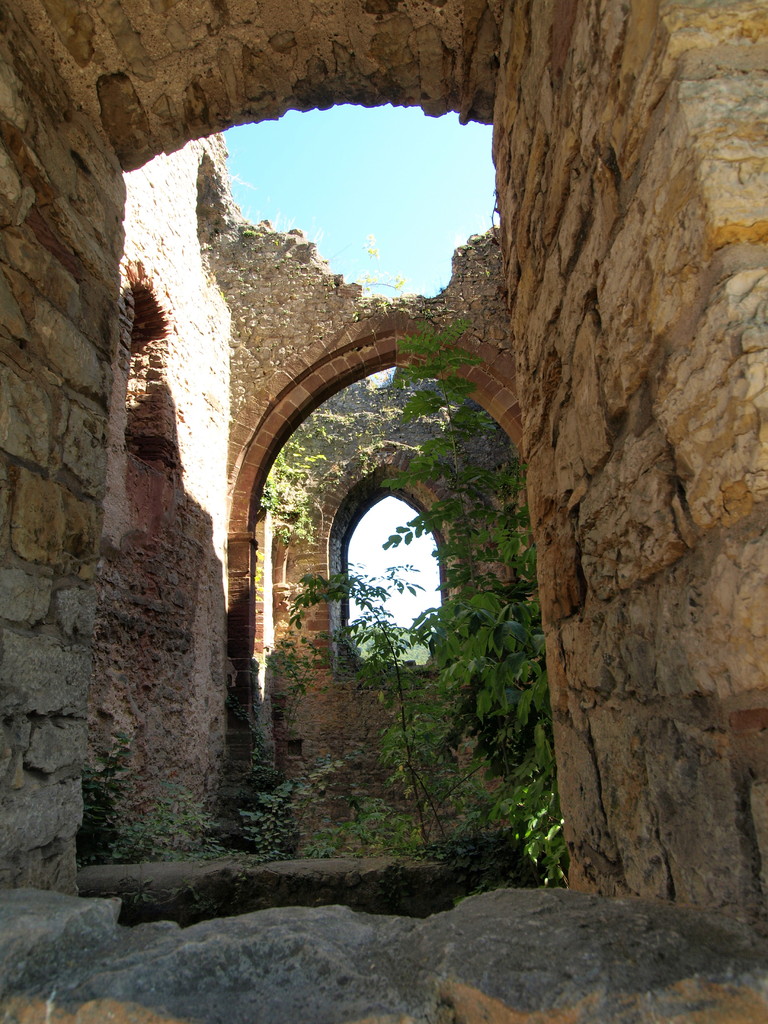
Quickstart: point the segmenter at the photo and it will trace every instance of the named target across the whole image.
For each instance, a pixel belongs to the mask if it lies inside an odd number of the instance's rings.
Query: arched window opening
[[[432,533],[415,537],[409,545],[385,549],[386,541],[401,527],[406,527],[416,513],[413,506],[401,498],[391,495],[380,499],[357,520],[348,536],[346,547],[346,559],[350,575],[372,580],[389,591],[389,597],[381,604],[381,611],[398,626],[407,629],[425,612],[440,605],[441,599],[437,544]],[[412,639],[405,660],[425,664],[429,656],[428,648]],[[352,624],[361,617],[362,611],[353,598],[341,611],[342,621]],[[402,590],[394,584],[395,580],[414,590]],[[358,653],[365,659],[367,652],[363,647]]]
[[[381,498],[368,510],[356,524],[347,544],[347,562],[351,572],[377,578],[384,577],[389,568],[396,570],[398,579],[417,588],[417,595],[392,593],[385,606],[399,626],[408,627],[423,612],[440,604],[440,578],[435,539],[430,533],[414,539],[410,545],[385,550],[383,545],[399,526],[405,526],[414,516],[414,509],[410,504],[394,496]],[[360,612],[353,601],[349,609],[349,621],[354,621]]]
[[[168,356],[166,343],[170,327],[170,316],[157,299],[155,287],[141,263],[128,268],[129,294],[126,301],[133,301],[133,318],[130,337],[130,367],[126,396],[127,416],[125,437],[127,450],[142,462],[170,470],[178,469],[179,461],[176,433],[176,412],[165,378]]]

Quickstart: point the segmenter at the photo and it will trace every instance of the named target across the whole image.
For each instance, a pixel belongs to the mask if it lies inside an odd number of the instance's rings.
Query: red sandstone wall
[[[104,751],[117,731],[132,736],[132,800],[141,807],[158,795],[167,780],[183,785],[200,799],[210,798],[217,789],[224,750],[224,702],[226,690],[224,615],[225,472],[228,406],[228,311],[217,290],[211,286],[201,259],[197,220],[198,170],[207,149],[198,144],[171,158],[160,158],[129,176],[123,280],[128,300],[116,363],[110,414],[105,517],[98,574],[93,681],[89,714],[91,751]],[[131,357],[132,327],[142,314],[134,310],[130,287],[139,267],[148,282],[167,327],[161,339],[149,342]]]

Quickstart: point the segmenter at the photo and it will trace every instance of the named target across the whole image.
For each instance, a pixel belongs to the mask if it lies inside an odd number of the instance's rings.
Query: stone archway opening
[[[395,492],[381,497],[364,512],[348,536],[346,547],[346,560],[349,568],[366,576],[381,578],[389,567],[396,569],[398,578],[417,589],[415,596],[407,592],[397,595],[393,594],[384,605],[398,626],[408,626],[423,612],[440,604],[440,573],[436,540],[432,534],[425,534],[414,539],[408,547],[394,551],[385,551],[383,545],[398,527],[405,527],[419,509]],[[357,609],[353,601],[349,611],[350,621],[356,617]]]
[[[236,122],[347,100],[370,104],[390,101],[494,122],[506,281],[512,327],[498,349],[515,354],[526,401],[525,442],[561,749],[574,769],[567,795],[577,886],[721,906],[766,907],[768,766],[758,743],[765,711],[765,632],[760,625],[766,549],[765,449],[759,395],[744,387],[763,354],[766,238],[765,171],[753,148],[763,117],[765,83],[757,51],[766,34],[738,5],[696,4],[645,9],[643,4],[420,4],[295,5],[288,23],[275,4],[95,5],[72,20],[55,4],[21,0],[3,13],[7,237],[6,337],[14,358],[2,369],[11,423],[1,467],[10,494],[3,545],[25,608],[12,601],[3,640],[3,679],[22,679],[30,664],[34,681],[13,706],[13,765],[2,801],[21,835],[3,855],[10,880],[72,887],[72,836],[79,812],[77,742],[74,738],[55,762],[39,754],[58,717],[80,737],[88,673],[88,585],[97,559],[110,348],[115,345],[122,188],[118,172]],[[232,463],[247,444],[235,422]],[[247,543],[253,537],[235,515],[233,535]],[[315,351],[288,378],[321,364]],[[25,764],[35,771],[17,791]]]
[[[305,550],[274,543],[271,523],[262,510],[262,497],[269,471],[288,439],[323,402],[360,387],[379,392],[374,376],[406,362],[407,358],[400,350],[399,341],[419,332],[419,323],[402,309],[360,325],[346,327],[333,346],[270,401],[243,446],[234,467],[229,552],[229,651],[235,675],[234,698],[246,709],[258,704],[265,650],[278,640],[286,627],[291,600],[303,572],[332,573],[346,568],[346,546],[356,524],[368,509],[390,491],[383,484],[409,463],[408,445],[390,442],[364,457],[362,469],[354,443],[346,458],[349,464],[341,476],[331,477],[318,501],[319,543]],[[467,367],[467,377],[476,387],[478,401],[495,420],[506,443],[519,437],[519,411],[514,391],[513,368],[503,358],[482,366]],[[312,611],[312,630],[331,632],[345,622],[345,611],[332,606]],[[436,496],[427,489],[423,493],[399,494],[416,509],[427,508]],[[231,753],[238,749],[247,755],[247,746],[235,738],[244,731],[244,720],[232,721]],[[493,304],[483,304],[475,329],[479,335],[492,315]],[[465,341],[469,350],[481,342],[471,330]],[[365,427],[359,435],[352,431],[351,438],[370,438]]]

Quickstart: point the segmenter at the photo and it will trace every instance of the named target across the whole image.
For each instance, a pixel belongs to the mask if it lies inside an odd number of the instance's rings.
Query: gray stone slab
[[[57,1006],[73,1009],[89,1000],[110,998],[205,1024],[339,1024],[364,1018],[402,1015],[418,1024],[517,1020],[510,1012],[547,1014],[581,1024],[648,1024],[706,1011],[716,1020],[768,1020],[768,946],[751,927],[720,915],[634,900],[611,900],[564,891],[505,890],[470,898],[453,910],[422,920],[360,914],[342,907],[273,909],[182,928],[167,922],[128,929],[115,925],[111,903],[30,892],[0,895],[0,994],[45,997],[55,987]]]

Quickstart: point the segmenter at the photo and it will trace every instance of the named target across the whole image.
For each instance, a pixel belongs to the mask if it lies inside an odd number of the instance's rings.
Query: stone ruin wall
[[[395,361],[396,348],[387,362],[366,365],[371,337],[403,337],[427,320],[440,330],[462,316],[470,323],[464,341],[487,361],[508,362],[508,320],[501,284],[501,255],[494,234],[474,237],[454,253],[452,278],[447,288],[437,297],[406,296],[392,300],[362,294],[362,288],[334,273],[301,231],[275,232],[266,221],[254,226],[244,221],[230,197],[226,169],[209,159],[201,188],[207,201],[202,234],[205,259],[230,308],[232,317],[231,356],[232,419],[229,460],[231,512],[230,523],[230,657],[237,676],[231,697],[243,708],[250,708],[264,682],[254,685],[255,660],[261,658],[266,623],[273,619],[272,608],[264,606],[264,596],[271,602],[273,582],[282,585],[262,556],[271,543],[258,519],[258,497],[272,459],[305,415],[338,387],[331,362],[338,353],[351,350],[352,381]],[[230,715],[228,746],[234,761],[247,760],[250,749],[244,720]],[[327,552],[290,552],[290,559],[302,567],[289,586],[306,571],[328,572]],[[292,387],[299,398],[287,400],[293,420],[269,417]],[[243,484],[245,462],[255,450],[262,475]],[[321,392],[313,395],[306,376],[315,367]],[[328,623],[318,609],[314,629],[328,629]],[[254,589],[253,578],[267,573],[262,593]]]
[[[2,612],[3,834],[0,855],[4,883],[71,887],[89,667],[89,589],[100,531],[104,436],[112,359],[117,347],[123,189],[115,152],[125,168],[235,121],[343,101],[422,103],[433,111],[457,107],[468,117],[493,118],[504,253],[512,316],[512,345],[525,412],[523,440],[539,549],[565,806],[576,886],[744,908],[766,905],[768,852],[765,749],[765,446],[762,431],[765,353],[765,250],[766,10],[753,0],[633,2],[559,0],[435,8],[406,0],[396,12],[330,7],[314,19],[298,4],[285,37],[283,6],[192,4],[168,23],[165,3],[141,11],[128,0],[68,20],[55,0],[23,0],[2,12],[1,105],[3,380],[0,528],[4,593],[39,593],[33,605],[6,596]],[[55,758],[33,753],[35,733],[60,741]]]
[[[128,174],[119,345],[115,361],[109,423],[105,514],[96,584],[93,681],[89,699],[90,759],[109,750],[117,733],[131,737],[131,806],[138,811],[163,794],[167,782],[179,784],[210,804],[233,765],[225,765],[225,594],[226,479],[231,367],[232,405],[241,419],[253,416],[275,391],[286,363],[331,346],[349,323],[381,318],[392,308],[439,317],[444,324],[469,308],[475,334],[499,344],[506,326],[500,290],[500,253],[492,236],[475,238],[458,252],[452,285],[439,300],[362,298],[360,286],[343,284],[299,231],[283,233],[245,223],[231,200],[222,140],[214,137]],[[319,752],[334,753],[334,737],[349,733],[343,701],[317,698],[328,710],[314,725],[312,709],[302,711],[313,761]],[[142,329],[136,275],[147,283],[165,326],[164,336],[131,355],[133,318]],[[306,570],[329,572],[322,542],[317,550],[289,551],[288,581],[292,586]],[[382,726],[375,707],[365,740]],[[353,436],[342,462],[357,453],[361,438]],[[239,720],[230,714],[230,747]],[[272,576],[273,564],[267,557],[260,567]],[[285,585],[285,573],[270,582]],[[260,650],[264,626],[255,635]],[[327,552],[329,518],[323,537]]]
[[[94,638],[94,670],[89,702],[90,756],[107,751],[117,731],[131,736],[131,803],[138,809],[163,793],[164,783],[180,783],[199,800],[211,800],[218,789],[224,746],[226,678],[225,650],[226,470],[229,412],[229,310],[201,258],[197,219],[199,167],[209,153],[222,160],[220,139],[190,145],[173,157],[158,157],[142,169],[128,174],[122,285],[128,304],[115,362],[108,437],[107,486],[100,561],[96,579],[97,603]],[[131,324],[143,316],[130,288],[137,267],[151,284],[152,293],[167,325],[164,337],[131,356]]]
[[[501,285],[501,257],[494,235],[476,236],[455,252],[451,283],[436,299],[408,296],[392,300],[363,294],[362,288],[334,274],[302,231],[275,232],[266,221],[254,226],[244,221],[231,199],[226,169],[213,153],[201,166],[200,195],[205,197],[206,212],[200,215],[205,260],[229,306],[232,318],[231,351],[232,428],[229,460],[231,479],[242,456],[242,446],[281,389],[307,366],[332,354],[351,329],[372,333],[394,317],[413,328],[428,320],[438,329],[464,316],[469,322],[471,343],[500,352],[506,348],[507,320]],[[260,664],[260,716],[269,747],[274,743],[278,764],[292,777],[306,773],[320,756],[351,757],[347,765],[334,778],[328,804],[316,809],[305,829],[320,822],[327,810],[334,817],[347,810],[344,793],[371,792],[382,796],[385,790],[373,740],[387,722],[375,700],[353,687],[324,679],[291,713],[292,727],[288,730],[282,709],[272,721],[272,679],[265,667],[263,650],[286,632],[289,602],[303,574],[314,571],[328,575],[330,531],[339,506],[365,470],[351,471],[374,438],[407,447],[418,444],[425,430],[415,425],[403,427],[393,421],[392,400],[360,383],[329,401],[328,406],[338,417],[351,416],[355,423],[333,440],[324,453],[335,469],[317,483],[316,542],[282,547],[263,523],[257,523],[259,589],[251,651]],[[328,619],[319,608],[309,616],[311,630],[328,630]],[[230,751],[236,760],[238,721],[230,719]],[[253,698],[235,691],[236,700],[247,707]],[[383,427],[375,410],[385,413],[389,427]],[[259,444],[271,443],[274,439],[258,435]]]
[[[504,20],[502,78],[514,88],[498,92],[494,123],[498,190],[530,492],[548,643],[559,769],[575,887],[711,904],[760,903],[759,864],[768,865],[768,759],[760,735],[766,718],[766,631],[764,588],[768,559],[766,512],[768,453],[765,434],[768,204],[765,173],[767,101],[765,67],[768,14],[762,4],[663,3],[654,17],[643,1],[625,5],[563,4],[557,21],[530,17],[531,5],[515,5]]]
[[[231,310],[231,429],[229,463],[230,489],[234,489],[240,462],[257,425],[281,391],[306,374],[307,368],[326,360],[357,332],[361,337],[386,332],[392,322],[411,331],[427,321],[440,331],[461,317],[470,323],[463,343],[488,363],[509,352],[509,328],[501,275],[501,253],[494,233],[474,237],[454,252],[451,281],[434,299],[409,294],[392,299],[363,295],[362,287],[333,272],[300,228],[285,232],[274,231],[268,221],[253,226],[243,219],[231,198],[225,168],[210,160],[204,190],[208,211],[204,219],[203,248],[207,263]],[[367,375],[362,364],[358,377]]]
[[[346,549],[357,522],[378,500],[389,494],[404,499],[414,507],[426,510],[446,492],[439,484],[403,491],[387,488],[387,481],[406,468],[418,447],[438,432],[429,417],[403,424],[400,412],[409,392],[389,384],[360,381],[331,398],[299,428],[302,450],[320,460],[313,462],[307,483],[310,505],[310,537],[285,543],[275,532],[275,516],[269,516],[262,549],[264,573],[273,583],[264,593],[272,597],[270,627],[262,626],[265,652],[293,634],[289,622],[291,604],[306,573],[319,573],[325,576],[347,569]],[[392,720],[391,712],[381,704],[377,691],[356,679],[351,665],[336,665],[315,675],[300,697],[292,691],[293,678],[283,676],[265,657],[260,723],[279,768],[290,778],[305,778],[323,757],[342,761],[303,813],[300,824],[303,839],[330,822],[346,821],[350,816],[350,798],[373,797],[407,809],[408,804],[399,788],[386,784],[391,772],[379,763],[379,736]],[[467,463],[490,469],[507,464],[515,451],[500,427],[464,444],[462,454]],[[327,633],[342,625],[340,608],[310,608],[304,638]],[[473,239],[477,250],[488,239]],[[401,552],[402,561],[409,562],[407,548]]]
[[[28,32],[18,31],[12,13],[5,7],[0,14],[0,270],[0,633],[0,885],[74,889],[74,838],[82,810],[80,775],[86,747],[86,707],[91,668],[90,644],[95,598],[93,589],[105,488],[105,436],[113,351],[117,337],[116,295],[124,190],[119,165],[94,126],[72,105],[58,106],[66,90],[53,64]]]
[[[345,0],[345,4],[294,4],[287,13],[283,0],[196,0],[187,4],[164,0],[137,5],[136,0],[116,0],[98,9],[76,10],[60,0],[20,0],[18,8],[27,20],[28,31],[55,53],[64,95],[75,96],[85,117],[98,127],[125,169],[137,168],[159,152],[174,152],[187,142],[237,124],[279,117],[288,109],[325,109],[334,103],[420,105],[430,116],[458,110],[464,120],[491,121],[497,77],[499,32],[504,0],[478,0],[470,6],[461,0]]]

